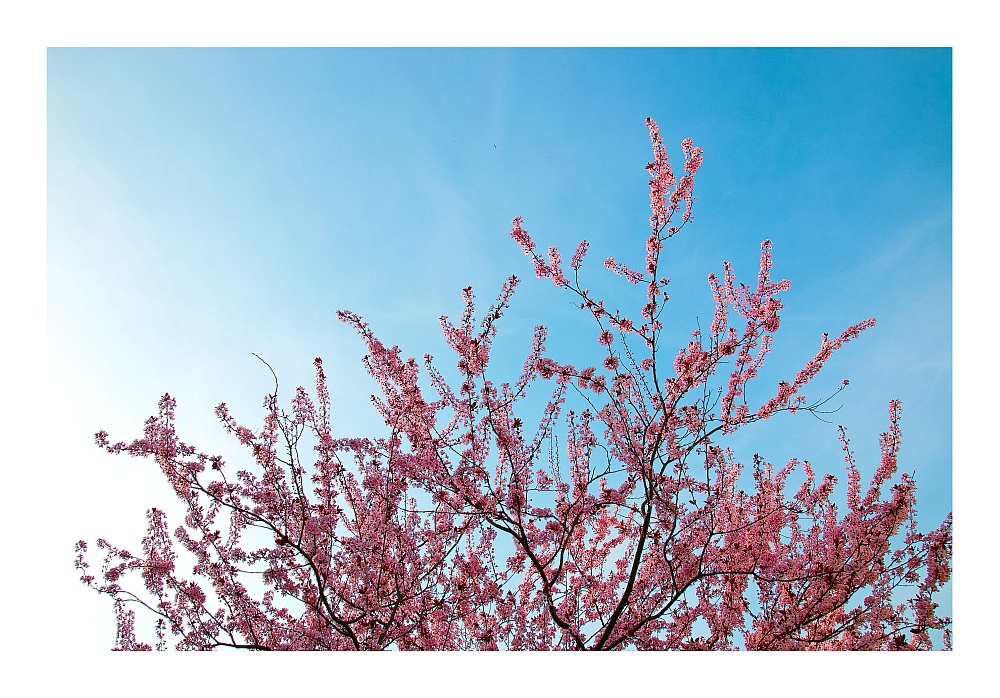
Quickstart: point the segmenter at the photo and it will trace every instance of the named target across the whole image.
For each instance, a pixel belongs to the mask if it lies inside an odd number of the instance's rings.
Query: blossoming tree
[[[477,324],[472,288],[463,290],[465,309],[457,323],[441,318],[445,339],[457,356],[458,380],[449,382],[426,355],[426,384],[415,361],[382,344],[358,314],[338,313],[368,344],[364,365],[382,392],[373,400],[389,431],[384,439],[335,437],[322,361],[316,358],[316,393],[297,388],[288,412],[279,406],[277,390],[266,398],[264,424],[257,432],[235,422],[223,403],[215,411],[225,429],[252,453],[255,469],[234,472],[221,457],[199,452],[174,433],[175,400],[165,395],[137,441],[112,443],[102,430],[95,439],[105,450],[154,458],[187,510],[184,524],[171,531],[163,511],[151,508],[140,554],[97,540],[105,556],[99,573],[92,574],[81,540],[76,563],[85,584],[115,599],[118,623],[117,649],[152,649],[135,634],[135,606],[155,617],[156,648],[289,650],[454,649],[931,649],[937,637],[950,649],[950,619],[939,615],[934,597],[951,576],[951,516],[929,534],[916,529],[914,480],[897,472],[901,407],[892,402],[878,466],[866,490],[845,433],[840,429],[846,472],[846,510],[832,502],[836,477],[817,478],[807,460],[775,468],[757,455],[748,469],[721,443],[726,435],[781,412],[816,411],[824,401],[809,401],[803,391],[834,352],[876,323],[869,318],[822,342],[814,358],[759,405],[748,404],[747,390],[771,349],[788,280],[771,280],[771,244],[763,241],[756,285],[738,284],[731,266],[708,278],[716,309],[707,334],[698,329],[678,352],[667,352],[660,318],[668,299],[660,258],[663,245],[691,220],[694,181],[704,154],[685,139],[683,175],[674,175],[655,122],[647,120],[655,157],[650,165],[651,228],[641,272],[609,257],[604,266],[641,290],[638,316],[608,307],[580,282],[588,242],[580,242],[566,269],[554,246],[543,256],[517,217],[510,235],[532,260],[536,275],[571,293],[595,322],[600,364],[579,368],[546,356],[546,328],[538,326],[522,372],[513,382],[497,382],[488,370],[498,324],[519,281],[512,275]],[[540,383],[551,386],[551,397],[534,430],[517,416],[530,389]],[[565,429],[563,459],[552,445],[557,429]]]

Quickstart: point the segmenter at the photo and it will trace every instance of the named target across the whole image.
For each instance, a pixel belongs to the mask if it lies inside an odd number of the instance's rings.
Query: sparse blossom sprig
[[[580,269],[583,260],[589,248],[589,244],[586,240],[582,240],[578,245],[571,260],[571,268],[576,271]]]
[[[613,257],[608,257],[604,264],[606,268],[623,277],[631,283],[636,285],[644,280],[644,275],[629,268],[624,264],[615,261]]]

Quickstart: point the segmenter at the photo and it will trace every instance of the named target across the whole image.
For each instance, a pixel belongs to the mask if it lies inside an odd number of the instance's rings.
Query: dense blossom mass
[[[832,502],[837,477],[818,477],[807,460],[775,467],[756,454],[748,469],[720,441],[725,435],[781,412],[816,411],[824,400],[808,401],[804,391],[833,353],[876,322],[866,319],[831,339],[825,335],[814,358],[759,405],[748,403],[747,384],[757,376],[772,346],[788,281],[771,280],[771,243],[763,241],[756,285],[739,284],[729,263],[708,279],[716,309],[707,333],[697,329],[676,353],[663,346],[661,316],[668,298],[660,258],[665,242],[692,220],[693,187],[704,153],[684,140],[682,176],[675,177],[655,122],[647,120],[654,156],[650,178],[651,226],[640,271],[609,257],[604,266],[644,290],[634,313],[609,308],[579,281],[588,242],[580,242],[566,271],[555,246],[540,254],[518,216],[510,234],[532,260],[536,275],[571,293],[596,322],[597,365],[577,367],[546,356],[546,328],[538,326],[521,374],[512,382],[497,382],[488,370],[499,322],[519,282],[512,275],[477,324],[472,288],[463,290],[464,310],[458,322],[440,319],[445,339],[457,357],[457,379],[448,380],[425,355],[423,383],[418,362],[381,343],[361,316],[339,312],[368,345],[364,365],[381,390],[373,400],[388,429],[385,438],[336,437],[323,365],[317,358],[315,394],[298,387],[287,412],[279,406],[277,390],[266,398],[263,426],[255,431],[235,422],[224,403],[215,410],[222,426],[253,454],[254,468],[234,472],[221,457],[201,453],[174,433],[174,399],[165,395],[139,440],[113,443],[102,430],[96,442],[107,451],[154,458],[188,512],[182,525],[171,529],[162,510],[151,509],[141,552],[133,553],[98,539],[105,558],[99,572],[92,572],[81,540],[76,563],[85,583],[116,601],[119,649],[234,647],[259,650],[494,649],[673,649],[834,650],[950,648],[950,619],[939,615],[934,598],[951,576],[951,516],[929,534],[917,531],[914,479],[898,470],[901,404],[892,401],[878,465],[866,488],[842,427],[847,489],[845,509]],[[517,416],[531,387],[549,384],[551,395],[535,429]],[[136,607],[156,620],[142,641],[136,631]]]

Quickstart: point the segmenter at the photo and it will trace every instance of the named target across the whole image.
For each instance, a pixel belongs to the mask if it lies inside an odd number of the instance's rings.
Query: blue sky
[[[366,397],[375,387],[360,367],[363,345],[334,315],[342,307],[362,314],[382,339],[410,355],[448,357],[436,319],[461,312],[460,289],[471,284],[483,304],[491,301],[504,277],[514,272],[524,279],[503,329],[495,360],[513,375],[527,350],[531,325],[549,324],[551,355],[581,364],[597,355],[594,328],[549,282],[533,279],[530,264],[506,234],[516,214],[541,246],[557,244],[569,255],[580,238],[591,242],[588,284],[618,299],[626,296],[599,262],[609,255],[638,266],[647,230],[649,141],[642,119],[656,118],[674,163],[680,162],[679,141],[689,136],[706,151],[696,187],[695,221],[666,250],[674,306],[667,324],[679,342],[712,313],[706,276],[729,259],[746,282],[755,278],[760,240],[774,240],[774,275],[793,281],[769,367],[757,385],[762,399],[815,353],[820,337],[874,315],[879,324],[833,357],[809,394],[819,398],[850,378],[833,423],[845,423],[866,475],[874,469],[890,398],[903,400],[902,469],[916,473],[922,529],[936,525],[951,508],[951,126],[951,53],[948,49],[746,50],[48,50],[48,353],[80,460],[75,537],[139,541],[146,507],[168,503],[153,465],[104,456],[89,444],[100,427],[121,439],[134,437],[164,391],[178,397],[181,436],[208,451],[236,452],[211,415],[215,404],[226,400],[236,416],[254,427],[272,378],[251,352],[271,362],[285,390],[312,381],[311,359],[324,357],[343,434],[377,433],[379,422]],[[757,451],[774,462],[806,457],[822,472],[842,472],[835,427],[801,415],[773,419],[732,442],[744,458]],[[81,602],[107,610],[81,588]],[[107,644],[104,625],[94,641]]]

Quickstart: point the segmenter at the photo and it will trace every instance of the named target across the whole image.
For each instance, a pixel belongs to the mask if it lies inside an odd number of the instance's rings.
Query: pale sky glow
[[[312,357],[323,356],[343,435],[377,434],[381,425],[367,398],[376,386],[362,371],[363,343],[334,316],[343,307],[364,316],[382,340],[417,358],[429,352],[448,365],[437,318],[461,313],[460,290],[470,284],[485,308],[509,273],[523,278],[495,350],[497,366],[516,377],[534,323],[550,326],[550,355],[580,364],[598,355],[595,326],[547,281],[538,280],[508,232],[516,214],[540,246],[558,245],[567,258],[581,238],[591,242],[586,282],[624,305],[627,293],[600,264],[609,255],[638,267],[647,229],[649,140],[642,119],[656,118],[675,164],[685,136],[706,150],[695,189],[695,221],[666,248],[674,308],[668,320],[679,344],[712,314],[706,275],[731,260],[741,281],[754,282],[761,239],[773,239],[774,276],[792,280],[769,368],[757,383],[758,402],[816,353],[822,332],[833,334],[872,315],[879,323],[832,358],[807,395],[822,398],[847,378],[852,385],[832,403],[843,406],[828,425],[807,415],[781,416],[740,434],[731,444],[746,461],[756,451],[775,463],[808,458],[819,472],[843,473],[835,425],[846,425],[865,478],[877,466],[878,434],[887,427],[889,399],[903,400],[901,469],[916,473],[921,529],[935,528],[952,507],[952,168],[951,51],[947,49],[731,50],[48,50],[47,330],[50,361],[68,425],[56,445],[72,458],[66,556],[80,537],[137,546],[147,507],[173,505],[154,463],[104,455],[93,445],[93,432],[106,428],[114,440],[136,438],[164,391],[177,397],[180,436],[201,449],[237,457],[239,450],[211,414],[222,400],[247,426],[257,427],[272,379],[254,351],[275,367],[286,400],[296,384],[312,385]],[[110,604],[84,588],[69,571],[70,635],[84,647],[106,648],[115,636]]]

